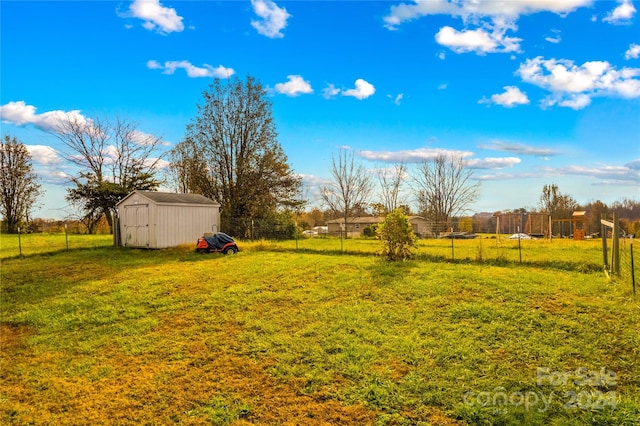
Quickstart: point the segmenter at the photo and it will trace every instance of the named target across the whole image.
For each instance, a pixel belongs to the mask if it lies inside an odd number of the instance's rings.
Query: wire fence
[[[619,244],[620,267],[619,274],[622,281],[631,285],[634,295],[636,295],[636,282],[640,268],[639,263],[637,258],[637,250],[634,253],[634,248],[637,249],[637,243],[638,242],[634,242],[634,238],[621,238]]]

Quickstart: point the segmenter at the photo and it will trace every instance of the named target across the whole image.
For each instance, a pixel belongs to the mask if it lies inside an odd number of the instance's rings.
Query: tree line
[[[161,185],[174,187],[177,192],[202,194],[221,203],[221,229],[240,238],[252,235],[257,222],[266,227],[311,217],[315,209],[308,210],[301,178],[293,170],[279,142],[270,99],[261,83],[248,75],[245,80],[235,77],[224,82],[218,78],[204,91],[195,116],[186,127],[183,140],[168,152],[159,153],[163,139],[139,131],[136,123],[120,118],[86,118],[76,115],[62,116],[52,131],[64,147],[61,153],[65,160],[76,166],[77,172],[70,176],[66,199],[73,213],[70,218],[81,222],[91,234],[102,220],[106,220],[111,231],[117,203],[133,190],[157,190]],[[465,228],[479,227],[480,223],[471,219],[459,222],[479,195],[480,185],[462,158],[443,154],[427,159],[411,168],[402,163],[369,171],[352,150],[341,147],[331,158],[329,168],[331,178],[318,189],[325,217],[340,218],[345,222],[354,216],[375,215],[382,216],[399,209],[406,214],[412,214],[408,199],[415,200],[416,213],[437,224],[436,232],[443,232],[463,223]],[[20,224],[28,222],[42,190],[25,144],[6,134],[0,147],[0,210],[8,232],[15,232]],[[556,185],[546,185],[542,191],[539,208],[558,217],[579,206],[570,196],[561,193]],[[159,163],[169,160],[168,173],[163,175]],[[592,210],[610,208],[593,202]]]

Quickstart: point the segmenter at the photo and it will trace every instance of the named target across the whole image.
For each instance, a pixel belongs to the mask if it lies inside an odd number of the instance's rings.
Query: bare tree
[[[354,152],[345,148],[341,148],[336,155],[332,155],[330,172],[333,179],[329,184],[321,188],[321,196],[324,203],[335,213],[341,213],[344,220],[344,225],[346,226],[354,208],[366,204],[371,194],[372,188],[371,177],[362,164],[356,161]]]
[[[573,211],[578,208],[578,203],[569,194],[562,194],[556,184],[552,184],[550,185],[544,185],[539,202],[539,206],[542,212],[549,214],[553,219],[566,218],[571,218]]]
[[[136,124],[119,118],[113,120],[87,119],[76,116],[66,116],[57,123],[56,135],[67,148],[63,154],[66,159],[80,168],[79,174],[70,178],[75,187],[68,189],[67,200],[72,203],[81,203],[87,218],[93,218],[97,215],[105,214],[109,227],[113,231],[112,214],[115,210],[116,203],[133,190],[155,190],[160,183],[153,177],[161,156],[152,157],[162,138],[140,132]]]
[[[393,166],[393,169],[385,168],[379,168],[376,173],[381,191],[381,199],[383,208],[385,213],[391,213],[399,207],[400,200],[399,200],[401,188],[406,178],[407,166],[403,163],[398,163]]]
[[[6,135],[0,143],[0,211],[7,223],[7,229],[9,233],[15,233],[21,221],[26,219],[37,198],[40,194],[41,187],[33,170],[30,155],[25,145],[13,137]]]
[[[437,232],[441,232],[451,227],[451,221],[453,217],[458,216],[465,212],[470,204],[476,200],[479,194],[480,183],[471,181],[473,173],[471,169],[467,168],[462,157],[441,154],[419,164],[414,177],[415,185],[415,194],[421,211],[425,217],[433,222]]]

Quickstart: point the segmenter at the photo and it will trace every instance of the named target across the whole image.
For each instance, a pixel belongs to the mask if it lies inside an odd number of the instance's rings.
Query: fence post
[[[603,263],[605,271],[609,272],[608,258],[607,247],[607,228],[604,223],[602,223],[603,220],[605,220],[605,215],[601,214],[601,233],[602,245],[603,259]]]
[[[635,274],[634,264],[633,249],[633,240],[634,236],[630,236],[630,254],[631,268],[632,286],[634,298],[636,295]]]
[[[620,228],[618,222],[616,213],[614,211],[613,216],[612,244],[612,274],[620,274],[620,267],[619,244],[619,234]]]
[[[518,242],[519,258],[519,262],[522,263],[521,245],[521,239],[520,228],[518,225],[517,229],[518,235]]]
[[[451,245],[452,261],[454,260],[454,240],[453,231],[453,227],[450,228],[451,236]]]
[[[19,227],[16,229],[18,230],[18,234],[19,250],[19,256],[22,257],[21,239],[21,228]]]

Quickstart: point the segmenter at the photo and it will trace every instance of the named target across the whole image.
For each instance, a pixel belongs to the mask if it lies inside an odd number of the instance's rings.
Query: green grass
[[[640,305],[628,285],[606,279],[599,268],[599,246],[593,242],[529,241],[522,245],[523,263],[519,262],[517,242],[491,240],[454,242],[455,262],[450,262],[450,241],[421,240],[416,260],[389,264],[372,255],[378,249],[375,240],[344,240],[324,239],[281,242],[240,243],[241,253],[231,256],[194,254],[192,246],[158,251],[114,249],[106,237],[86,238],[83,249],[49,251],[45,242],[40,254],[16,255],[11,240],[2,235],[2,357],[0,363],[0,424],[74,424],[79,419],[91,424],[368,424],[387,425],[448,424],[576,424],[637,424],[640,417]],[[581,368],[593,375],[602,370],[616,372],[615,383],[576,384]],[[570,378],[565,382],[538,381],[538,367]],[[553,398],[547,407],[540,398]]]

